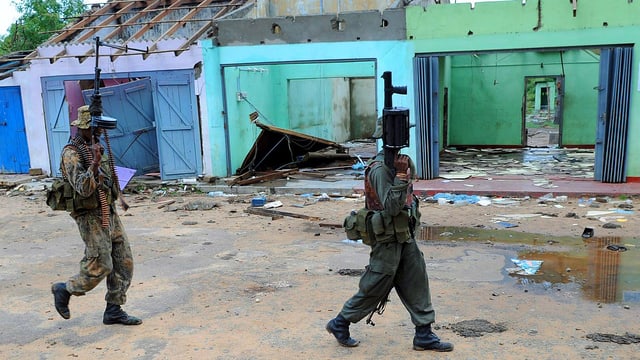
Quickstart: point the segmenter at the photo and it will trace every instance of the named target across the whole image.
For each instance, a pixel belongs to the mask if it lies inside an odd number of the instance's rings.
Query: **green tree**
[[[0,54],[7,54],[15,51],[34,50],[51,36],[53,31],[63,28],[69,20],[74,21],[73,17],[81,14],[87,9],[82,0],[12,0],[12,4],[16,7],[20,15],[19,19],[10,28],[7,35],[0,38]]]

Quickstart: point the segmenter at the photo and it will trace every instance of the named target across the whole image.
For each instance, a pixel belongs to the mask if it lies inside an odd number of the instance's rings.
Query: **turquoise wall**
[[[338,77],[375,77],[377,81],[376,92],[378,114],[382,114],[384,91],[381,76],[384,71],[392,71],[394,84],[411,86],[413,50],[410,43],[397,41],[292,44],[284,45],[240,46],[217,47],[210,40],[202,41],[205,69],[205,83],[207,96],[209,139],[212,145],[212,176],[225,176],[233,174],[240,165],[258,135],[254,125],[250,124],[247,116],[255,109],[245,101],[237,101],[236,97],[238,77],[242,91],[246,90],[248,99],[273,125],[287,127],[290,121],[286,94],[288,79],[313,79]],[[395,95],[394,106],[407,107],[414,102],[412,97]],[[251,78],[269,83],[254,88],[245,86],[251,84]],[[270,68],[265,72],[240,71],[240,68]],[[315,92],[297,94],[312,100],[319,95]],[[415,149],[409,148],[406,152],[415,156]],[[225,123],[225,115],[228,120],[228,138]]]
[[[507,52],[487,54],[474,54],[451,56],[450,67],[448,137],[448,144],[452,146],[469,145],[491,145],[514,146],[522,145],[523,124],[522,115],[522,103],[525,85],[525,76],[565,76],[562,131],[564,146],[593,146],[595,142],[597,111],[597,91],[599,68],[599,56],[588,50],[562,50],[562,58],[560,51],[538,52]]]
[[[240,166],[261,130],[249,121],[249,114],[256,111],[260,114],[259,122],[326,139],[333,140],[332,127],[326,124],[332,124],[332,103],[334,87],[332,79],[339,78],[375,76],[375,63],[371,61],[360,62],[323,63],[305,64],[282,64],[278,65],[260,64],[224,67],[224,81],[226,90],[227,118],[231,152],[232,173]]]
[[[484,52],[520,50],[535,53],[534,49],[565,48],[577,47],[594,48],[617,45],[635,45],[640,36],[640,2],[623,0],[580,0],[574,17],[571,1],[540,0],[540,7],[538,11],[538,1],[527,1],[524,6],[520,1],[476,3],[473,10],[469,4],[452,4],[440,6],[418,7],[406,7],[407,37],[413,45],[416,54],[449,54],[459,52]],[[564,69],[568,80],[579,79],[576,83],[566,83],[565,116],[563,144],[593,144],[595,131],[591,125],[584,127],[585,122],[595,124],[594,101],[587,101],[577,94],[588,92],[597,86],[598,72],[591,64]],[[638,61],[636,56],[633,67],[629,130],[631,136],[640,131],[640,99],[638,95]],[[640,142],[628,141],[628,158],[627,176],[634,177],[640,176],[640,157],[632,155],[640,152]],[[519,130],[509,124],[498,124],[501,139],[507,137],[506,143],[514,143],[513,138]],[[512,109],[502,106],[490,108],[494,115],[516,116]],[[496,93],[490,92],[479,99],[494,101]],[[491,90],[488,83],[486,74],[481,90]],[[476,90],[468,89],[468,96],[482,96]],[[451,86],[458,80],[451,70]],[[520,96],[523,85],[512,88]],[[456,92],[464,89],[451,89],[450,97],[455,97]],[[464,137],[455,141],[481,141]],[[456,109],[459,116],[469,109]],[[587,98],[594,99],[591,94]]]

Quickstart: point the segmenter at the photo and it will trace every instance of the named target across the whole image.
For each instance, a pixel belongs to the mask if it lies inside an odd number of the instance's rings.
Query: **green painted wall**
[[[522,101],[524,94],[525,77],[552,76],[565,76],[565,85],[563,111],[563,146],[594,145],[595,139],[597,112],[597,91],[599,64],[599,56],[588,50],[568,50],[544,52],[509,52],[486,54],[475,54],[451,56],[450,68],[451,76],[449,92],[448,144],[453,146],[460,145],[492,145],[517,146],[522,144]]]
[[[249,121],[249,114],[255,111],[259,112],[261,122],[275,126],[331,140],[338,136],[328,124],[340,123],[340,121],[332,121],[332,117],[341,116],[334,111],[336,97],[345,98],[341,92],[336,92],[335,80],[356,77],[371,77],[375,75],[375,63],[371,61],[360,62],[294,64],[260,64],[224,67],[224,78],[229,140],[231,145],[230,158],[233,173],[241,165],[261,130]],[[371,96],[375,97],[375,89],[371,89]],[[349,85],[346,81],[347,92]]]
[[[207,108],[204,137],[210,144],[208,165],[213,176],[226,176],[234,173],[255,141],[248,116],[254,110],[249,104],[236,102],[236,79],[239,75],[232,68],[251,67],[269,67],[271,92],[266,85],[256,89],[246,88],[242,75],[240,81],[242,90],[246,90],[250,102],[257,101],[261,112],[276,125],[285,124],[288,119],[286,96],[277,96],[273,94],[286,94],[286,79],[346,77],[355,78],[371,78],[375,86],[375,103],[377,115],[382,113],[384,92],[381,76],[384,71],[393,71],[394,84],[411,86],[412,78],[411,60],[414,53],[410,43],[403,41],[366,41],[269,45],[259,46],[217,46],[210,40],[200,41],[203,50]],[[409,107],[413,102],[413,98],[406,96],[395,96],[394,106]],[[415,146],[406,150],[409,155],[415,156]],[[305,93],[300,96],[314,97],[314,93]],[[410,142],[415,145],[415,138]]]
[[[418,7],[406,7],[407,37],[413,45],[416,54],[437,54],[450,55],[456,53],[525,51],[532,55],[545,49],[596,48],[620,45],[635,45],[640,36],[640,2],[624,0],[579,0],[575,17],[570,1],[542,0],[528,1],[523,6],[521,1],[476,3],[473,10],[469,4],[452,4],[440,6]],[[593,144],[597,117],[595,99],[591,93],[598,84],[598,66],[577,63],[564,69],[567,76],[563,133],[563,144]],[[497,94],[493,88],[491,73],[470,73],[457,75],[450,69],[450,98],[466,92],[455,83],[472,76],[483,84],[475,90],[467,89],[467,98],[465,107],[455,109],[456,117],[467,115],[475,108],[488,111],[493,115],[509,117],[519,116],[518,112],[506,106],[489,107],[476,102],[495,101]],[[638,95],[638,60],[636,55],[633,66],[629,130],[630,137],[640,132],[640,99]],[[628,140],[627,176],[640,177],[640,156],[633,155],[640,153],[640,142]],[[493,121],[501,135],[496,137],[506,144],[517,143],[516,138],[520,129],[510,124],[497,123]],[[450,128],[449,139],[471,143],[481,141],[480,136],[453,134]],[[498,79],[499,86],[512,75],[513,71],[505,69]],[[467,130],[459,124],[450,124],[473,134],[482,127],[469,121],[474,131]],[[524,84],[519,85],[504,84],[520,96]],[[559,75],[557,62],[548,65]],[[565,66],[571,53],[565,52]],[[452,68],[456,62],[452,56],[451,60]],[[576,59],[585,54],[576,54]]]

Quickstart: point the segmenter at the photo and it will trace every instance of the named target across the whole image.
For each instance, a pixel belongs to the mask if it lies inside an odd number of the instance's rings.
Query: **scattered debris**
[[[544,261],[538,260],[521,260],[512,258],[511,260],[518,268],[508,268],[506,269],[509,274],[524,275],[535,275],[539,269],[543,262]]]
[[[594,233],[594,229],[590,227],[586,227],[583,231],[582,235],[582,238],[589,238],[593,237]]]
[[[345,153],[346,149],[340,144],[327,140],[293,131],[260,123],[257,119],[252,122],[261,129],[261,131],[237,172],[239,174],[251,173],[256,171],[275,170],[293,166],[297,167],[298,163],[303,162],[309,153],[330,147],[335,148],[337,152]]]
[[[607,250],[619,252],[623,252],[628,250],[625,246],[621,245],[611,244],[606,247]]]
[[[500,221],[496,223],[503,228],[511,228],[518,227],[518,225],[513,223],[511,223],[504,221]]]
[[[461,336],[466,337],[479,337],[484,336],[485,333],[498,333],[506,331],[507,329],[506,325],[500,323],[498,324],[494,324],[486,320],[482,319],[477,319],[473,320],[466,320],[450,325],[451,330]]]
[[[304,219],[317,221],[323,218],[318,217],[301,214],[292,213],[288,212],[262,208],[258,208],[250,207],[245,210],[246,213],[257,215],[265,216],[269,216],[275,219],[284,217],[284,216]]]
[[[608,334],[602,333],[594,333],[586,335],[586,338],[598,342],[611,342],[619,344],[625,344],[640,343],[640,336],[635,334],[629,333],[628,332],[623,335]]]
[[[348,276],[361,276],[366,271],[363,269],[342,269],[338,270],[338,272],[339,275]]]

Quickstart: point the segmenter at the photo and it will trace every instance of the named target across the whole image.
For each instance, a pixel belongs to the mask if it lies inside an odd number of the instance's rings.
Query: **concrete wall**
[[[445,6],[407,7],[407,36],[418,54],[436,54],[441,53],[522,50],[581,47],[592,48],[616,45],[635,45],[640,36],[640,3],[621,0],[600,1],[596,0],[579,0],[575,14],[570,1],[542,0],[538,1],[528,1],[523,5],[521,1],[482,3],[476,3],[473,8],[468,4],[450,4]],[[575,122],[581,117],[580,107],[592,105],[579,99],[565,98],[565,106],[569,107],[575,101],[575,116],[565,116],[564,130],[566,137],[562,140],[572,143],[593,142],[593,136],[587,132],[572,134],[573,130],[583,125]],[[629,134],[636,134],[640,129],[640,99],[638,95],[638,60],[635,58],[633,66]],[[640,152],[640,142],[629,140],[628,145],[628,161],[627,176],[640,177],[640,157],[632,155]],[[597,79],[597,73],[588,69],[587,74],[589,79]],[[591,87],[597,86],[597,81],[593,80]],[[588,116],[594,116],[590,110]],[[507,129],[510,133],[516,129]]]
[[[218,46],[239,45],[258,45],[333,42],[398,40],[405,39],[406,34],[404,9],[387,10],[383,13],[376,11],[366,11],[355,13],[344,13],[339,15],[293,16],[270,18],[220,20],[216,22],[217,32],[216,42]]]
[[[382,114],[384,92],[380,77],[384,71],[393,71],[394,82],[405,84],[410,81],[412,72],[411,61],[413,50],[407,42],[393,41],[365,41],[252,46],[217,46],[211,41],[202,41],[206,71],[206,85],[208,94],[223,94],[227,104],[213,96],[208,97],[209,119],[209,141],[212,145],[211,155],[213,174],[217,176],[225,176],[237,169],[246,154],[247,143],[255,141],[255,137],[242,138],[232,131],[231,124],[238,124],[242,126],[254,126],[249,124],[246,116],[239,112],[248,110],[239,109],[235,116],[231,98],[235,98],[234,81],[227,77],[227,69],[223,78],[215,63],[222,67],[262,67],[272,64],[293,65],[280,67],[279,79],[304,78],[325,78],[341,76],[352,77],[374,77],[377,82],[375,98],[378,109],[377,114]],[[288,117],[288,105],[284,106],[279,102],[287,97],[277,96],[261,97],[256,95],[257,106],[275,126]],[[273,80],[274,94],[286,94],[285,82]],[[406,106],[414,100],[406,96],[399,96],[393,100],[396,106]],[[225,114],[229,117],[229,131],[227,134]],[[305,93],[298,96],[316,97],[315,93]],[[229,154],[226,149],[230,149],[233,154]],[[237,146],[238,141],[245,145]]]
[[[47,138],[47,127],[45,123],[41,78],[52,76],[71,76],[86,75],[86,79],[94,79],[95,59],[89,58],[82,62],[76,57],[84,54],[95,46],[92,42],[78,45],[48,46],[39,49],[39,58],[32,60],[30,67],[25,71],[17,71],[9,78],[0,81],[0,86],[20,86],[24,107],[25,126],[32,168],[42,168],[46,173],[51,174],[51,169]],[[117,50],[101,50],[100,68],[102,69],[102,78],[108,78],[111,73],[133,73],[137,71],[149,71],[153,69],[171,70],[176,69],[191,69],[197,64],[202,62],[202,50],[197,46],[193,46],[178,57],[172,52],[155,54],[142,61],[142,55],[126,56],[120,56],[114,62],[110,61],[107,55]],[[205,89],[203,85],[204,75],[196,80],[196,95],[200,96],[200,108],[202,117],[207,118],[206,96]],[[181,45],[185,41],[180,39],[173,39],[159,43],[159,50],[174,49]],[[205,143],[204,173],[210,172],[208,166],[211,162],[207,157],[210,152],[209,146]],[[51,64],[47,57],[59,54],[66,49],[66,57],[62,58]],[[145,43],[129,43],[130,47],[143,49],[152,44]],[[207,129],[202,129],[202,137],[208,136]]]
[[[449,94],[448,144],[453,146],[460,145],[521,145],[523,124],[522,115],[522,100],[524,95],[525,77],[565,76],[563,115],[563,144],[567,146],[576,145],[594,145],[595,140],[597,113],[597,91],[599,68],[599,56],[587,50],[562,50],[562,60],[560,51],[536,52],[509,52],[478,54],[470,54],[451,56]]]
[[[224,66],[224,81],[226,105],[226,117],[229,142],[230,172],[234,174],[259,134],[259,129],[249,121],[249,114],[255,111],[260,113],[260,122],[337,142],[352,139],[350,132],[351,124],[351,92],[350,83],[352,78],[375,77],[375,63],[371,61],[358,62],[344,61],[334,63],[328,62],[308,62],[273,64],[259,64],[235,66]],[[375,107],[367,110],[374,122],[376,117]],[[374,99],[368,103],[375,103],[375,86],[367,96]]]

